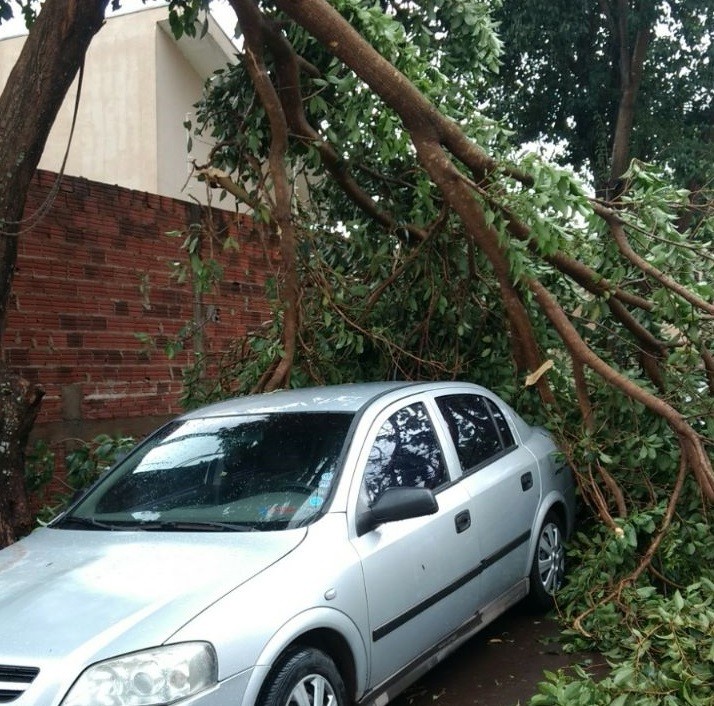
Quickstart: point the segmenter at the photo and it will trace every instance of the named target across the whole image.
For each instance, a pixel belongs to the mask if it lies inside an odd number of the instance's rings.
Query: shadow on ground
[[[544,670],[553,671],[578,663],[590,671],[603,673],[606,665],[602,656],[590,654],[564,654],[556,639],[560,631],[554,617],[535,615],[524,606],[516,606],[485,629],[392,702],[390,706],[506,706],[525,705],[537,691],[537,684],[542,681]]]

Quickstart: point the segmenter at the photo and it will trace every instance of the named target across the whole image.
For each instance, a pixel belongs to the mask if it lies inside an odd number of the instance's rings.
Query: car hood
[[[294,549],[305,536],[306,529],[271,532],[228,533],[223,532],[195,533],[118,532],[43,528],[0,552],[0,663],[38,665],[43,661],[72,656],[79,662],[87,664],[106,657],[160,644],[208,606]]]

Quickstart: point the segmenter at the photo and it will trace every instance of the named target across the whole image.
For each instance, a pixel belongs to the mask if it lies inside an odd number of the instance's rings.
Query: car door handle
[[[471,524],[470,514],[468,510],[466,510],[459,513],[455,516],[455,525],[457,533],[461,533],[469,528]]]
[[[521,484],[523,491],[526,491],[533,487],[533,476],[531,472],[527,472],[521,476],[520,481],[521,479]]]

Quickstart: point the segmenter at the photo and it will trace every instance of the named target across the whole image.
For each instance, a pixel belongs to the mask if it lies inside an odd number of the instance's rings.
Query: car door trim
[[[455,581],[393,619],[374,629],[372,633],[372,641],[376,642],[382,639],[440,601],[465,585],[530,539],[532,531],[528,530],[509,542],[491,555],[485,558],[472,570]]]
[[[433,647],[404,667],[391,677],[367,692],[356,702],[358,706],[385,706],[396,696],[448,656],[461,645],[526,596],[528,592],[528,580],[524,577],[491,602],[480,609],[461,626]]]

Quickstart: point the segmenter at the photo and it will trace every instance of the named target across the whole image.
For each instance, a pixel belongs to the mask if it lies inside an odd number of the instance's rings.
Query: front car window
[[[57,526],[72,527],[82,524],[119,529],[141,528],[146,529],[281,529],[303,525],[319,515],[333,488],[343,447],[353,415],[344,413],[267,413],[258,415],[192,419],[171,423],[141,445],[59,522]]]
[[[367,504],[371,506],[386,489],[392,487],[417,487],[433,489],[442,484],[446,479],[446,472],[440,447],[430,419],[423,404],[416,403],[401,409],[389,417],[380,428],[369,455],[363,481],[362,492]]]

